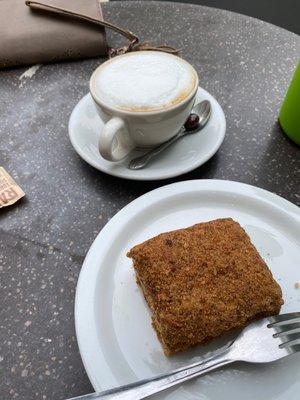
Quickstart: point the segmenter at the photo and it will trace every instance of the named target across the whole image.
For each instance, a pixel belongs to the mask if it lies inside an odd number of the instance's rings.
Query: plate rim
[[[119,173],[113,169],[102,168],[91,158],[85,153],[77,143],[74,132],[75,116],[82,103],[87,100],[88,97],[92,97],[89,92],[81,98],[76,104],[71,113],[68,123],[68,136],[73,147],[76,152],[83,160],[96,169],[103,173],[123,179],[142,181],[151,181],[168,179],[183,175],[199,167],[207,162],[210,158],[214,156],[221,146],[225,137],[227,127],[225,114],[220,104],[216,99],[216,98],[203,88],[199,86],[197,93],[200,89],[205,96],[212,99],[219,112],[219,116],[221,127],[218,131],[218,140],[216,141],[214,146],[200,161],[193,163],[179,171],[144,177],[143,175],[131,175],[130,169],[124,169],[125,173]]]
[[[110,230],[118,229],[127,220],[132,218],[131,212],[128,211],[140,212],[148,207],[154,200],[159,201],[167,195],[192,191],[211,191],[250,194],[256,198],[264,201],[283,212],[296,219],[300,227],[300,208],[295,204],[276,194],[262,188],[236,181],[213,179],[198,180],[190,180],[177,182],[165,185],[150,191],[140,196],[129,203],[116,213],[103,227],[99,232],[93,241],[84,259],[78,279],[77,283],[74,307],[74,315],[76,336],[80,354],[87,374],[92,385],[96,391],[107,389],[106,384],[100,385],[91,366],[92,362],[89,360],[89,356],[86,352],[83,335],[81,328],[81,316],[83,311],[86,311],[85,301],[82,301],[82,291],[84,291],[86,275],[92,272],[97,273],[99,266],[95,266],[95,261],[92,260],[96,251],[100,259],[99,252],[106,252],[106,248],[99,246],[105,235],[112,234]],[[90,289],[90,295],[94,290]],[[97,374],[101,375],[101,370]],[[96,283],[93,284],[95,289]],[[120,225],[120,217],[122,221]]]

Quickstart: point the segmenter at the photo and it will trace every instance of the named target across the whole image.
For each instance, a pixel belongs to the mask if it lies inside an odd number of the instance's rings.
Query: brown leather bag
[[[59,15],[41,10],[33,10],[25,4],[24,0],[0,0],[0,68],[21,65],[27,65],[71,59],[84,58],[107,55],[108,51],[106,40],[104,27],[87,21],[71,19],[67,16],[63,14]],[[43,4],[64,8],[68,8],[72,11],[79,14],[83,14],[99,21],[103,20],[101,8],[99,0],[43,0]]]

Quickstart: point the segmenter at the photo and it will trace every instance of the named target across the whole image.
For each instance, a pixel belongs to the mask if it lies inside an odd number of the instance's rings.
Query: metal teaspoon
[[[208,100],[204,100],[194,106],[192,112],[186,122],[181,128],[178,133],[167,141],[156,147],[143,155],[138,157],[131,160],[129,164],[129,169],[136,170],[141,169],[147,165],[152,158],[159,154],[180,138],[188,134],[193,134],[199,131],[204,128],[208,121],[211,115],[211,104]],[[191,118],[193,114],[195,117]]]

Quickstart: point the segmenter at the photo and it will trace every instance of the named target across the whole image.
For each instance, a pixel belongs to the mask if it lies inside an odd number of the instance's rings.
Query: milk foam
[[[94,86],[97,96],[106,104],[120,109],[134,111],[150,111],[157,110],[169,107],[180,102],[189,95],[195,86],[196,79],[196,74],[193,68],[186,62],[178,57],[162,52],[149,51],[132,53],[117,57],[109,61],[99,68],[94,81]]]

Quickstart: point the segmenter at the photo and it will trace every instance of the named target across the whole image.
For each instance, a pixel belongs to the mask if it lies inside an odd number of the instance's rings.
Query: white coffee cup
[[[161,144],[176,134],[188,117],[193,106],[198,87],[198,76],[194,68],[186,61],[174,55],[151,51],[140,51],[119,56],[105,62],[94,71],[90,80],[90,91],[98,112],[105,124],[101,130],[99,140],[99,151],[103,158],[110,161],[118,161],[125,157],[135,147],[147,148]]]

